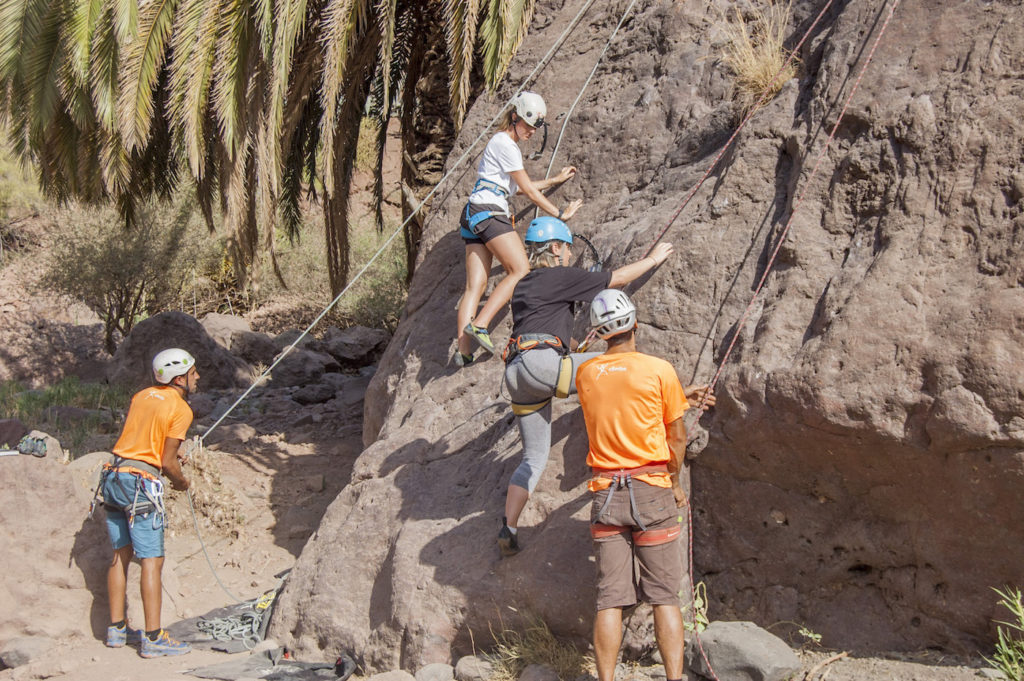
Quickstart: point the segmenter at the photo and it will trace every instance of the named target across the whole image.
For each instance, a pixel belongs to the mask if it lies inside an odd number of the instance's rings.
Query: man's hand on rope
[[[703,411],[707,411],[716,404],[716,397],[707,384],[702,385],[689,385],[684,388],[684,394],[687,400],[691,405],[699,408]]]

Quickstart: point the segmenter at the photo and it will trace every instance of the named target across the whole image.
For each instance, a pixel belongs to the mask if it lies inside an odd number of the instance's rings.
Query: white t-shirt
[[[518,186],[509,173],[524,169],[522,154],[518,146],[506,132],[498,132],[489,140],[479,162],[477,172],[480,179],[487,180],[507,189],[509,197],[517,192]],[[482,187],[470,196],[469,201],[475,204],[489,204],[498,206],[508,212],[509,208],[506,198],[495,192]]]

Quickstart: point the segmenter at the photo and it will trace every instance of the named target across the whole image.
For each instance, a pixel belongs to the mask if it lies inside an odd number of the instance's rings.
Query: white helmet
[[[518,94],[512,101],[512,105],[519,118],[532,127],[536,128],[544,124],[544,120],[546,116],[546,105],[542,97],[534,92],[525,91]]]
[[[619,289],[605,289],[596,295],[590,306],[590,320],[599,338],[606,339],[635,328],[636,324],[636,308],[627,295]]]
[[[195,360],[187,351],[176,348],[170,348],[160,352],[153,358],[152,367],[155,379],[158,383],[168,384],[177,376],[185,375],[195,364]]]

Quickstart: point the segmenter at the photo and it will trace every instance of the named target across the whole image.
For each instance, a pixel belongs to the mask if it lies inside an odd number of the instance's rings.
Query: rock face
[[[831,8],[801,52],[802,73],[753,119],[726,160],[666,234],[677,254],[631,293],[639,309],[641,349],[674,362],[684,382],[709,381],[734,335],[738,341],[717,385],[719,407],[696,430],[703,453],[692,466],[696,577],[707,583],[712,618],[803,622],[830,647],[864,651],[930,647],[973,648],[986,640],[995,602],[989,586],[1019,582],[1024,555],[1024,268],[1024,178],[1019,167],[1024,151],[1024,36],[1016,3],[953,4],[930,0],[902,1],[814,182],[806,181],[860,67],[889,7],[878,0],[851,0]],[[371,670],[453,661],[526,613],[542,617],[557,634],[586,638],[593,617],[592,566],[584,486],[586,439],[574,400],[557,404],[551,461],[522,521],[523,553],[500,561],[495,545],[505,487],[519,457],[518,437],[501,385],[501,362],[493,359],[459,370],[450,362],[456,303],[464,286],[463,244],[454,227],[473,180],[473,160],[437,193],[405,313],[367,394],[363,452],[352,477],[300,557],[278,607],[272,633],[286,646],[308,656],[353,651]],[[571,226],[591,238],[613,268],[644,255],[732,132],[731,82],[719,60],[724,41],[712,18],[733,3],[639,2],[570,121],[555,165],[576,164],[579,176],[552,196],[557,206],[579,196],[586,202]],[[622,10],[598,2],[531,87],[546,96],[551,119],[571,105]],[[584,3],[543,1],[506,82],[520,83]],[[456,160],[495,113],[512,89],[475,103],[449,164]],[[745,327],[736,326],[803,189],[808,191]],[[791,31],[801,36],[820,4],[797,1]],[[543,177],[551,146],[541,162],[526,162],[531,177]],[[633,622],[636,646],[646,635],[643,609]],[[510,329],[507,312],[491,332],[500,341]]]

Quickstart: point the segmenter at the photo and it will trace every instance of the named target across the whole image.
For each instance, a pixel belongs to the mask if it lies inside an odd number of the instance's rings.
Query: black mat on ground
[[[284,648],[278,648],[253,654],[241,660],[234,660],[189,671],[190,675],[206,679],[219,679],[225,681],[235,681],[242,678],[258,678],[264,681],[346,681],[354,672],[355,664],[349,656],[344,655],[335,663],[306,663],[284,658]]]

